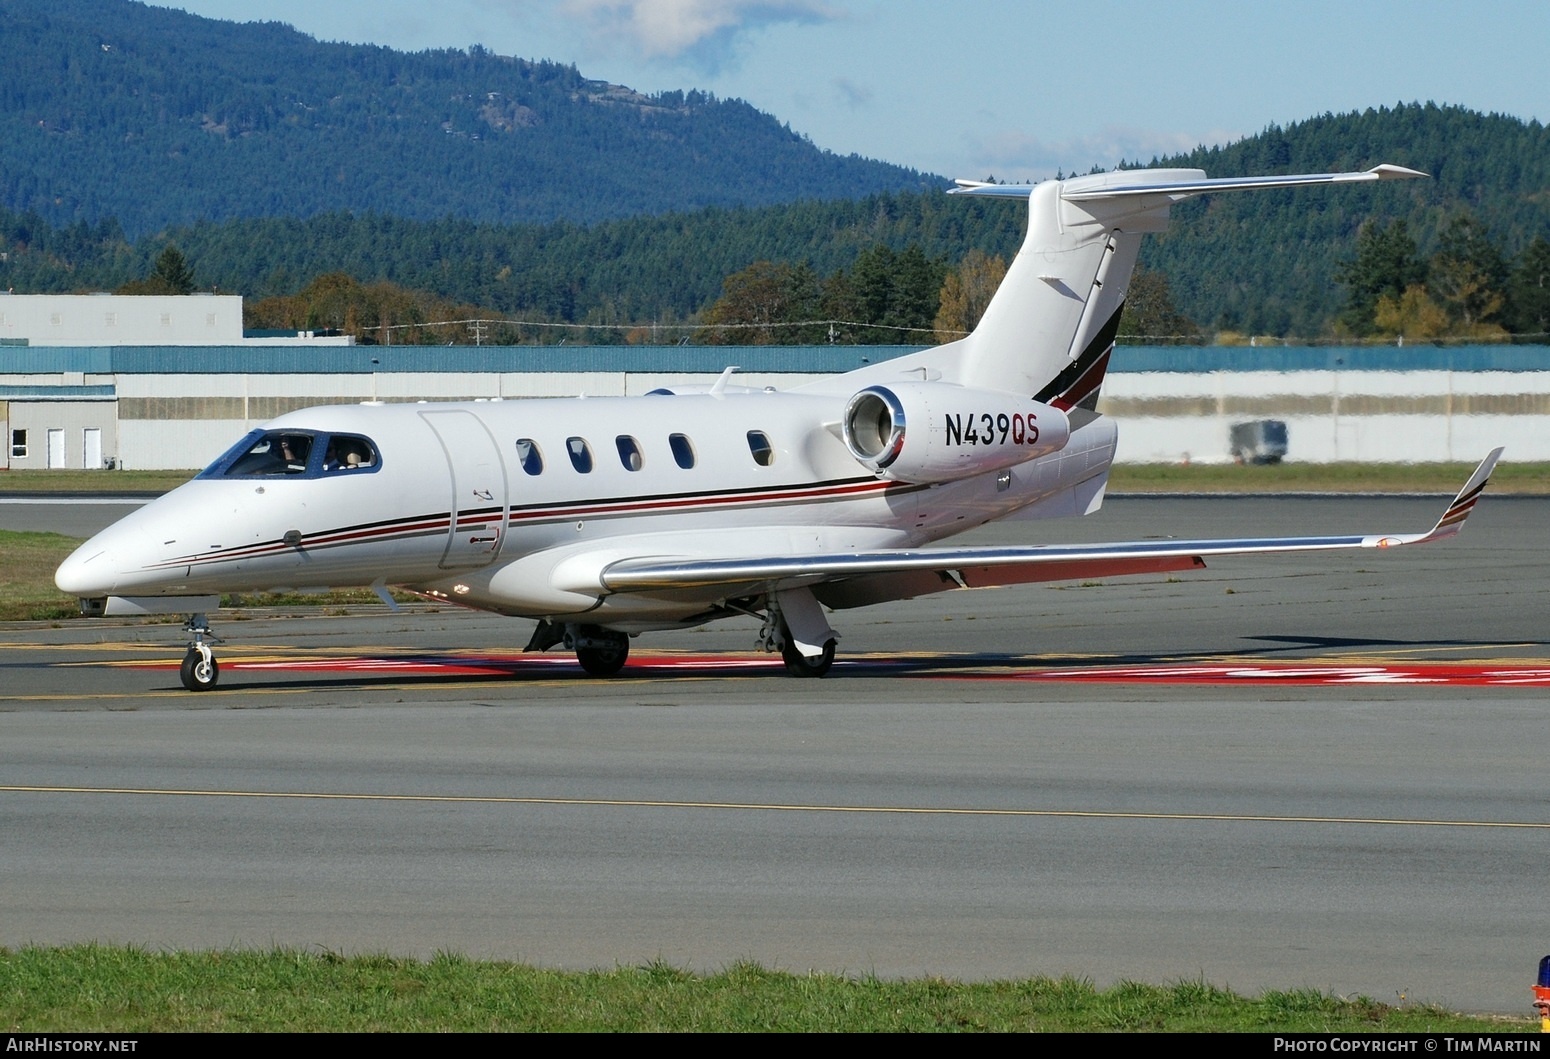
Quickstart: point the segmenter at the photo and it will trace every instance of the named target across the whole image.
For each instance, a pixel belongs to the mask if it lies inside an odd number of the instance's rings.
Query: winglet
[[[1490,452],[1476,469],[1427,538],[1438,539],[1456,534],[1472,510],[1488,482],[1503,451],[1501,446]]]
[[[1375,175],[1379,180],[1428,178],[1430,174],[1392,164],[1379,164],[1366,172]]]
[[[1378,547],[1401,544],[1423,543],[1447,538],[1457,534],[1470,514],[1483,491],[1503,451],[1501,446],[1490,452],[1478,466],[1433,528],[1425,534],[1383,538],[1376,542]]]

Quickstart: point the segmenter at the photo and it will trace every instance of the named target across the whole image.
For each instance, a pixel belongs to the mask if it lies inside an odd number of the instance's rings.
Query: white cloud
[[[836,94],[842,103],[852,108],[860,107],[871,101],[874,94],[871,89],[857,84],[847,77],[834,77],[831,82]]]
[[[1198,146],[1230,143],[1243,137],[1244,133],[1217,129],[1204,133],[1171,132],[1111,125],[1094,134],[1058,141],[1047,141],[1020,130],[1007,130],[979,139],[970,150],[979,166],[984,166],[999,179],[1040,179],[1052,176],[1058,171],[1082,173],[1095,165],[1110,169],[1122,161],[1148,163],[1154,158],[1188,152]]]
[[[560,0],[559,13],[580,20],[598,34],[616,39],[640,50],[646,58],[671,60],[685,57],[713,65],[719,62],[739,34],[767,25],[786,22],[817,23],[840,17],[830,4],[819,0]]]

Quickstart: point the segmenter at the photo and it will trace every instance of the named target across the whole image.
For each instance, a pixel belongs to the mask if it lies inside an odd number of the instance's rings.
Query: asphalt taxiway
[[[455,611],[222,619],[221,688],[198,696],[179,689],[177,625],[73,623],[0,627],[1,945],[119,940],[157,947],[288,946],[428,955],[441,949],[576,968],[662,960],[707,969],[745,958],[788,969],[979,978],[1045,973],[1160,981],[1198,977],[1244,990],[1301,986],[1523,1014],[1550,926],[1537,885],[1550,837],[1541,748],[1550,696],[1548,501],[1487,497],[1457,540],[1394,552],[1215,561],[1204,573],[1133,581],[957,593],[837,615],[842,660],[824,681],[790,679],[751,648],[753,623],[642,637],[620,678],[588,680],[569,659],[522,657],[528,623]],[[983,542],[1423,529],[1446,504],[1442,499],[1115,499],[1094,519],[981,530]]]

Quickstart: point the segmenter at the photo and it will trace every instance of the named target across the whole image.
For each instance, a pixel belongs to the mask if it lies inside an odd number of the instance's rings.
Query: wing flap
[[[1054,581],[1072,581],[1203,569],[1206,564],[1197,555],[1162,559],[1105,560],[1049,562],[1002,566],[874,574],[830,582],[814,587],[814,593],[821,602],[833,609],[845,609],[932,594],[957,588],[984,588]]]

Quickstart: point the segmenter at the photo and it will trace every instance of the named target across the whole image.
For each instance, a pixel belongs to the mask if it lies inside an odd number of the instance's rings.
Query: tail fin
[[[1094,407],[1108,363],[1143,234],[1166,230],[1171,204],[1200,194],[1347,182],[1424,177],[1424,173],[1382,164],[1366,172],[1209,180],[1200,169],[1129,170],[1030,185],[995,185],[963,181],[948,193],[1028,199],[1029,224],[1022,248],[973,333],[963,339],[865,369],[865,374],[895,378],[903,371],[971,387],[1027,394],[1059,408]]]

